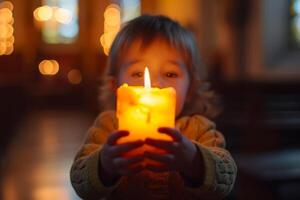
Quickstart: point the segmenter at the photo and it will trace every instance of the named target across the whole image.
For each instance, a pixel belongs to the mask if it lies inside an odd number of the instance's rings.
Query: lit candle
[[[128,130],[130,134],[127,136],[118,140],[118,144],[141,139],[143,140],[148,137],[150,138],[166,140],[172,140],[170,136],[157,132],[158,127],[175,127],[175,121],[176,95],[175,89],[171,87],[165,88],[156,88],[151,87],[150,75],[147,66],[144,73],[144,86],[128,86],[126,83],[120,86],[117,91],[117,110],[118,126],[119,130]],[[128,156],[143,152],[148,149],[154,150],[156,148],[145,145],[144,146],[128,153]]]

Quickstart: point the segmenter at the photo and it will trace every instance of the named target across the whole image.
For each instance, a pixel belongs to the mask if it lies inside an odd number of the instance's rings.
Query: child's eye
[[[143,77],[143,73],[141,72],[134,72],[130,75],[132,76],[130,77],[139,78]]]
[[[174,72],[169,72],[165,73],[165,76],[169,78],[174,78],[178,77],[178,74]]]

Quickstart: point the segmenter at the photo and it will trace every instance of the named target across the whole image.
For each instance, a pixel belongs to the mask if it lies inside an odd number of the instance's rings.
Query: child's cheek
[[[176,116],[179,115],[180,111],[181,112],[183,108],[183,102],[182,95],[181,94],[177,92],[176,95],[177,96],[176,101]]]

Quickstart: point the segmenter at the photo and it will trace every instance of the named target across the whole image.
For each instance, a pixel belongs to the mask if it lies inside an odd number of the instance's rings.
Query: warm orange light
[[[46,75],[47,73],[47,75],[52,73],[52,65],[51,61],[47,60],[42,61],[39,65],[39,69],[41,73],[41,74]]]
[[[104,13],[105,23],[109,26],[118,26],[121,22],[121,17],[120,8],[119,6],[115,4],[112,4],[108,6]]]
[[[68,192],[65,188],[59,185],[57,186],[52,184],[44,185],[41,184],[33,190],[33,195],[34,199],[41,199],[46,200],[61,199],[70,200],[71,198]],[[46,172],[47,174],[47,171]],[[40,175],[41,177],[41,174]]]
[[[12,3],[9,1],[2,1],[0,4],[0,8],[7,8],[12,11],[14,7]]]
[[[6,38],[7,32],[7,30],[6,25],[0,25],[0,39]]]
[[[75,84],[80,84],[82,80],[82,76],[80,71],[77,69],[74,69],[70,70],[67,76],[70,83]]]
[[[109,54],[109,50],[112,43],[117,33],[118,32],[106,32],[108,33],[104,33],[100,38],[100,41],[103,47],[104,51],[104,52],[107,56]]]
[[[54,75],[58,73],[59,69],[59,65],[57,61],[53,60],[44,60],[40,62],[39,66],[39,70],[42,75]]]
[[[13,44],[15,40],[14,37],[15,36],[11,36],[6,39],[7,43]]]
[[[13,26],[12,26],[14,22],[12,10],[13,10],[13,5],[12,3],[8,1],[5,1],[0,3],[0,55],[9,55],[13,52],[14,48],[13,46],[14,42],[14,38],[13,34],[14,30]]]
[[[37,21],[41,21],[41,20],[38,15],[38,12],[39,8],[36,8],[33,12],[34,19]]]
[[[34,16],[36,20],[41,21],[46,21],[51,19],[53,15],[53,9],[49,6],[46,5],[44,6],[39,7],[34,10]]]
[[[5,38],[8,38],[13,36],[14,29],[13,29],[12,25],[8,24],[9,25],[6,25],[4,29],[5,29]]]
[[[14,47],[12,46],[8,46],[7,44],[5,55],[9,55],[13,53],[14,49]]]
[[[105,54],[108,55],[110,47],[116,35],[120,29],[121,23],[121,11],[120,7],[116,4],[111,4],[105,9],[104,16],[104,32],[102,36],[100,38],[100,42],[103,48]]]
[[[115,4],[111,4],[107,6],[104,13],[104,17],[106,18],[110,18],[112,16],[120,16],[120,9],[119,5]]]
[[[120,86],[117,91],[117,114],[120,130],[128,130],[131,134],[124,138],[119,139],[117,143],[123,143],[139,139],[143,140],[148,137],[166,140],[172,140],[168,135],[157,133],[157,128],[165,126],[174,128],[175,124],[176,93],[174,88],[156,88],[151,87],[149,71],[145,69],[144,86],[128,86],[126,83]],[[144,146],[125,155],[131,156],[142,152],[147,149],[155,150],[149,146]],[[147,73],[149,77],[147,79]]]
[[[11,22],[12,18],[12,11],[10,9],[6,8],[1,8],[0,11],[0,24],[9,23]]]
[[[7,47],[5,43],[4,42],[0,42],[0,55],[4,55],[6,51]]]

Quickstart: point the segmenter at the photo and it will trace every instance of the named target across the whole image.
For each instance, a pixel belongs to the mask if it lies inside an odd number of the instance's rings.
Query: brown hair
[[[218,99],[212,91],[209,91],[209,84],[205,81],[206,75],[204,67],[200,61],[200,55],[193,35],[178,23],[165,16],[159,16],[143,15],[128,22],[120,31],[117,35],[110,49],[108,58],[106,71],[102,80],[102,85],[100,88],[100,96],[99,94],[100,105],[103,110],[115,108],[115,88],[112,87],[114,82],[116,84],[116,79],[120,70],[122,59],[127,50],[135,40],[141,40],[142,48],[146,48],[150,43],[157,39],[161,39],[168,43],[171,46],[177,49],[182,55],[189,72],[190,80],[190,84],[188,94],[189,100],[186,101],[180,116],[186,115],[199,114],[203,115],[209,118],[214,118],[220,111]]]

